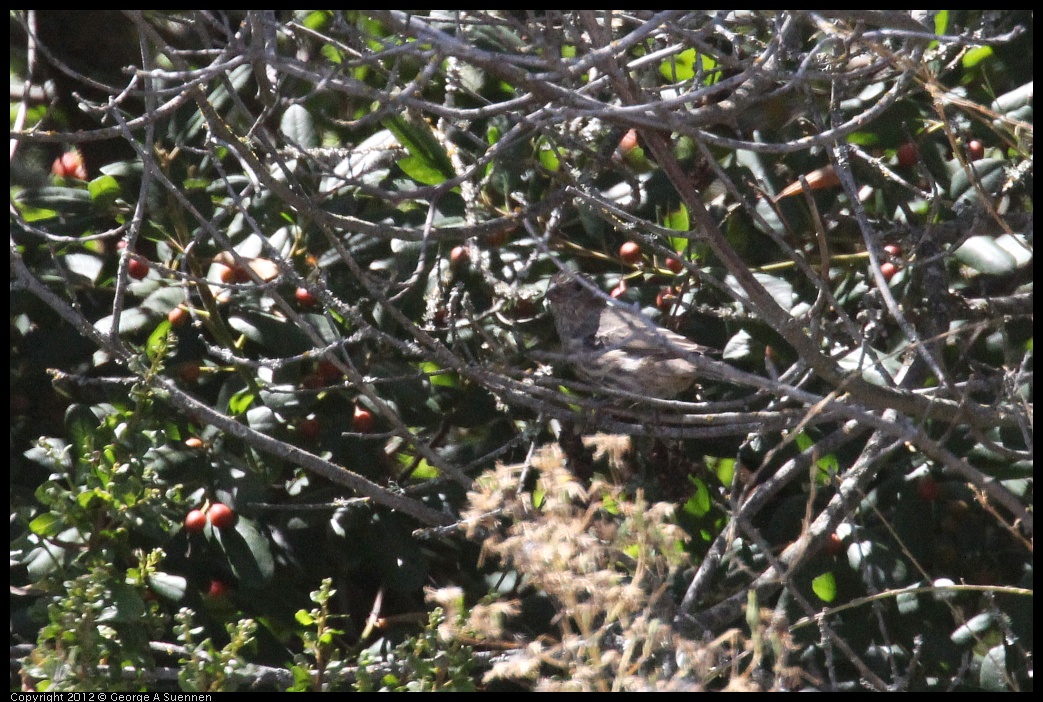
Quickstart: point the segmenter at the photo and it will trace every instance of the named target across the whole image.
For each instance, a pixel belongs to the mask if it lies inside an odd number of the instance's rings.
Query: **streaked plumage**
[[[642,395],[663,399],[672,398],[691,386],[698,376],[698,369],[684,355],[709,353],[710,349],[699,345],[681,335],[657,325],[633,309],[611,303],[583,285],[578,274],[560,273],[553,279],[546,296],[564,352],[578,376],[595,385],[606,385]]]

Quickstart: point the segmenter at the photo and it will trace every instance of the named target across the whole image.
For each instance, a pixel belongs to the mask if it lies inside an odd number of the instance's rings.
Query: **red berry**
[[[638,135],[636,129],[630,129],[621,139],[619,145],[620,152],[625,155],[638,146]]]
[[[360,406],[356,406],[354,411],[352,424],[354,432],[363,433],[369,433],[373,430],[375,423],[372,413],[368,410]]]
[[[234,524],[235,520],[235,514],[231,508],[222,503],[216,503],[211,506],[208,515],[210,522],[216,529],[223,529]]]
[[[916,144],[909,142],[898,147],[897,152],[897,160],[899,167],[908,168],[917,164],[919,160],[919,152]]]
[[[316,297],[306,288],[302,287],[298,287],[295,292],[295,297],[300,305],[307,308],[314,307],[318,301]]]
[[[502,246],[507,242],[509,234],[508,230],[503,230],[489,235],[484,238],[484,242],[488,247],[495,248]]]
[[[193,384],[197,382],[201,376],[201,365],[197,362],[190,361],[182,364],[178,371],[180,379],[187,384]]]
[[[685,265],[679,258],[671,257],[666,260],[666,268],[675,274],[678,274],[685,270]]]
[[[235,281],[234,268],[220,263],[215,265],[215,271],[218,278],[222,283],[229,284]]]
[[[889,282],[893,277],[897,271],[895,264],[889,261],[881,263],[880,269],[883,276],[885,280]]]
[[[527,319],[533,317],[536,313],[536,308],[535,304],[531,299],[525,298],[517,298],[513,303],[509,309],[510,316],[514,319]]]
[[[977,140],[972,140],[967,144],[968,154],[972,160],[978,160],[984,157],[985,149],[981,141]]]
[[[641,260],[641,248],[636,242],[628,241],[621,245],[619,251],[620,258],[626,265],[633,265],[637,263]]]
[[[214,258],[215,271],[220,281],[225,284],[242,283],[252,282],[248,269],[235,263],[231,255],[226,252],[223,252]]]
[[[308,439],[315,439],[321,434],[321,422],[316,418],[308,418],[301,422],[298,428],[300,435]]]
[[[207,521],[206,515],[200,509],[194,509],[187,514],[184,523],[185,528],[190,532],[197,533],[203,531]]]
[[[657,308],[666,313],[673,305],[677,299],[675,291],[669,287],[665,287],[657,294],[656,303]]]
[[[450,254],[450,262],[452,270],[457,270],[468,267],[470,261],[470,255],[468,249],[464,246],[458,246],[453,248]]]
[[[280,272],[279,266],[274,261],[264,258],[254,258],[249,260],[248,265],[240,268],[242,280],[238,282],[248,282],[251,280],[248,269],[252,271],[257,277],[266,282],[273,280],[279,276]]]
[[[195,449],[202,448],[204,445],[203,441],[197,437],[190,437],[185,440],[185,445],[190,448]]]
[[[232,279],[234,283],[247,283],[253,281],[247,268],[248,267],[236,265],[232,270]]]
[[[136,258],[130,258],[128,266],[128,270],[130,277],[136,280],[140,280],[146,277],[149,271],[149,264]]]
[[[172,327],[180,327],[188,321],[189,317],[188,311],[182,306],[178,306],[169,311],[167,317]]]
[[[330,381],[339,380],[342,376],[342,372],[335,364],[328,360],[320,360],[317,365],[316,372],[324,381]]]
[[[900,246],[892,243],[893,244],[888,244],[883,247],[885,252],[892,257],[898,257],[902,255],[902,250]]]
[[[52,173],[56,176],[67,178],[72,178],[82,180],[86,180],[88,176],[82,154],[79,150],[74,148],[58,157],[52,164]]]
[[[208,594],[211,597],[221,597],[229,593],[231,589],[227,583],[219,580],[212,580],[209,587]]]
[[[827,555],[835,556],[841,553],[843,549],[843,540],[835,533],[830,535],[824,546],[824,550]]]
[[[928,476],[920,479],[917,483],[917,492],[920,498],[925,501],[934,502],[939,496],[940,490],[936,481],[932,477]]]

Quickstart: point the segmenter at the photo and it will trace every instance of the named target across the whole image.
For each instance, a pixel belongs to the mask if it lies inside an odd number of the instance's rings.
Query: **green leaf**
[[[982,658],[979,679],[979,683],[984,690],[999,692],[1012,691],[1011,684],[1012,676],[1007,664],[1006,648],[1002,643],[990,649]]]
[[[148,577],[148,585],[156,594],[166,599],[174,601],[179,601],[183,598],[187,588],[187,580],[185,577],[164,572],[156,572]]]
[[[797,301],[797,297],[790,282],[783,278],[755,271],[754,276],[783,309],[791,310]],[[739,300],[745,300],[747,296],[745,292],[734,277],[730,274],[725,277],[725,282],[732,290]]]
[[[34,582],[46,577],[63,566],[68,559],[68,554],[62,547],[47,541],[38,548],[32,549],[22,560],[30,577]]]
[[[105,262],[102,256],[91,253],[83,253],[69,252],[63,257],[64,261],[70,272],[80,276],[92,282],[97,281],[103,269]]]
[[[427,480],[439,477],[441,473],[438,469],[429,464],[426,459],[420,459],[410,473],[410,478],[417,480]],[[416,455],[402,451],[397,454],[398,461],[407,469],[415,463],[416,459]]]
[[[853,132],[846,137],[848,143],[865,147],[872,147],[877,145],[880,141],[879,133],[874,132]]]
[[[718,68],[718,63],[712,56],[705,54],[700,54],[699,56],[702,68],[706,77],[704,81],[705,85],[711,85],[717,82],[720,78],[721,74]]]
[[[66,216],[77,214],[87,214],[92,212],[93,205],[90,193],[86,190],[66,187],[53,186],[27,190],[21,193],[16,199],[16,203],[38,209],[50,210],[61,213]]]
[[[846,371],[862,373],[863,377],[866,381],[876,385],[886,386],[888,381],[881,375],[871,354],[876,357],[876,361],[893,377],[900,370],[900,365],[895,358],[871,348],[867,350],[858,348],[851,351],[837,360],[839,366]]]
[[[685,237],[671,237],[669,240],[671,248],[680,254],[684,252],[688,246],[689,240]],[[699,258],[696,254],[693,258]]]
[[[829,454],[819,458],[816,463],[819,469],[817,479],[820,484],[829,484],[832,480],[834,476],[838,475],[839,471],[839,462],[837,458],[834,454]]]
[[[1006,170],[1007,163],[1004,159],[990,158],[984,158],[974,162],[972,166],[964,167],[954,162],[951,167],[955,169],[950,184],[950,196],[953,200],[955,206],[975,203],[980,200],[978,189],[975,185],[973,179],[977,179],[981,190],[986,196],[995,195],[1001,190],[1007,179]]]
[[[428,376],[431,385],[443,387],[457,387],[459,384],[459,377],[453,372],[444,370],[439,364],[431,361],[426,361],[419,364],[420,370]]]
[[[79,506],[83,508],[88,508],[96,498],[103,502],[111,502],[113,498],[111,494],[99,488],[95,488],[80,493],[76,495],[76,500]]]
[[[820,457],[816,462],[819,469],[817,476],[818,483],[828,483],[839,470],[839,464],[838,460],[834,454],[830,454]],[[814,446],[815,440],[805,432],[799,432],[795,438],[795,442],[800,451],[806,451]]]
[[[794,441],[798,449],[803,452],[810,448],[814,444],[814,440],[805,432],[800,432],[794,437]]]
[[[141,179],[144,169],[143,164],[139,159],[132,161],[118,161],[107,164],[103,166],[99,169],[101,173],[118,178],[126,178]]]
[[[164,319],[157,326],[149,336],[145,346],[145,351],[149,359],[154,362],[164,356],[169,346],[168,336],[172,326],[169,320]]]
[[[973,68],[978,64],[992,57],[994,53],[993,49],[988,46],[980,46],[982,47],[973,48],[967,51],[963,56],[962,61],[964,68]]]
[[[706,456],[707,466],[717,475],[718,479],[723,485],[728,486],[732,484],[734,476],[736,462],[734,458],[721,458]]]
[[[59,533],[62,529],[64,525],[60,517],[50,512],[39,515],[29,523],[29,529],[35,534],[42,536],[53,536]]]
[[[16,202],[16,204],[22,217],[26,222],[31,223],[55,218],[58,214],[57,210],[45,208],[41,208]]]
[[[398,165],[408,175],[423,183],[431,185],[440,183],[457,175],[448,155],[428,124],[420,120],[409,120],[396,116],[383,119],[381,124],[392,133],[400,144],[409,152],[410,156],[400,160]]]
[[[290,142],[301,148],[316,148],[319,144],[319,139],[315,127],[313,118],[306,108],[298,104],[291,104],[284,113],[280,125],[280,131]]]
[[[328,11],[310,11],[302,21],[302,25],[311,30],[317,32],[323,31],[331,21],[333,15]]]
[[[1033,103],[1033,81],[1028,82],[996,98],[990,105],[990,109],[1007,117],[1014,117],[1017,113],[1025,108],[1031,110]],[[1025,121],[1030,121],[1030,117]]]
[[[104,609],[97,621],[109,623],[132,623],[139,624],[145,613],[145,604],[138,590],[122,582],[114,582],[111,587],[112,598],[111,605]]]
[[[234,394],[229,400],[228,405],[230,414],[236,416],[246,412],[253,403],[256,398],[256,394],[250,389],[245,389]]]
[[[686,206],[682,204],[677,209],[667,214],[664,219],[664,226],[675,231],[682,231],[686,232],[690,230],[690,225],[689,214]]]
[[[106,206],[110,205],[120,196],[121,190],[119,183],[116,179],[109,175],[103,175],[91,181],[88,185],[88,191],[96,206]]]
[[[709,85],[716,83],[720,78],[717,61],[707,54],[699,54],[693,49],[687,49],[679,54],[666,60],[659,65],[659,72],[664,78],[672,82],[678,82],[691,80],[696,76],[695,63],[697,59],[704,74],[704,84]]]
[[[693,68],[696,55],[695,49],[687,49],[679,54],[668,59],[661,63],[659,69],[660,74],[666,79],[673,82],[685,81],[694,78],[695,73]]]
[[[99,419],[87,405],[77,404],[71,406],[66,410],[65,423],[68,438],[73,445],[73,455],[83,461],[82,457],[90,456],[96,448],[95,436],[100,425]]]
[[[711,509],[712,503],[709,491],[704,481],[700,479],[690,476],[690,481],[696,488],[695,492],[686,503],[684,508],[686,512],[694,516],[699,517],[706,515]]]
[[[436,185],[446,181],[446,176],[427,161],[417,156],[407,156],[398,160],[397,164],[404,173],[411,178],[425,185]]]
[[[836,597],[836,580],[833,572],[826,572],[813,579],[812,584],[812,588],[816,595],[824,602],[832,602]]]
[[[335,64],[340,64],[343,60],[343,54],[336,48],[330,44],[325,44],[320,48],[320,52],[326,59]]]
[[[965,646],[969,647],[974,645],[985,637],[996,621],[990,612],[985,612],[972,617],[954,631],[950,636],[951,641],[960,646]]]
[[[945,10],[941,10],[936,14],[934,19],[935,33],[939,35],[943,35],[947,33],[950,18],[949,11]]]
[[[556,172],[560,170],[561,166],[560,160],[554,147],[548,143],[542,142],[538,148],[538,158],[541,165],[547,170],[551,172]]]
[[[1009,252],[997,245],[996,240],[983,234],[969,237],[954,253],[955,259],[979,273],[990,275],[1003,275],[1011,273],[1017,268],[1017,261]]]
[[[244,309],[229,317],[228,324],[236,332],[243,335],[252,342],[258,344],[272,355],[285,355],[302,353],[312,348],[308,337],[298,325],[287,325],[286,319],[255,309]],[[336,329],[331,329],[323,314],[308,314],[308,321],[314,332],[318,332],[328,344],[336,338]]]
[[[233,529],[214,529],[213,532],[226,556],[232,572],[240,582],[258,585],[269,581],[274,573],[274,560],[270,550],[270,542],[256,527],[252,520],[239,517]]]

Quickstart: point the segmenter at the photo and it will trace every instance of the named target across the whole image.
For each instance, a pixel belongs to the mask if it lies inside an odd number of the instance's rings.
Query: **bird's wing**
[[[601,325],[591,341],[596,348],[624,348],[633,353],[672,357],[686,353],[707,353],[713,351],[673,331],[660,326],[641,316],[634,313],[609,307],[603,312]]]

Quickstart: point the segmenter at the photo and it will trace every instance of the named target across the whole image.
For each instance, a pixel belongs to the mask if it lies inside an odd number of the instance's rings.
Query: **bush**
[[[1032,70],[1031,15],[1023,12],[671,11],[300,11],[15,11],[12,20],[12,139],[11,180],[12,634],[24,690],[509,689],[1027,689],[1031,688]],[[564,357],[541,298],[561,270],[579,272],[620,304],[720,354],[695,354],[699,385],[668,400],[585,381],[584,358]],[[592,353],[679,354],[654,344],[609,348],[593,327],[578,343]],[[193,509],[212,515],[187,530]]]

